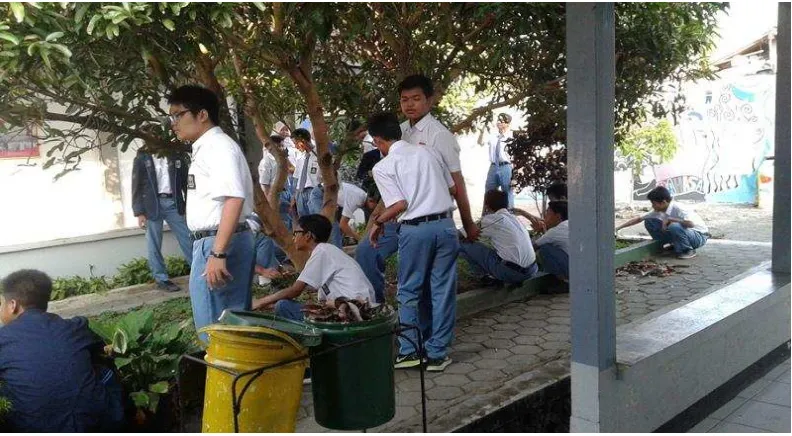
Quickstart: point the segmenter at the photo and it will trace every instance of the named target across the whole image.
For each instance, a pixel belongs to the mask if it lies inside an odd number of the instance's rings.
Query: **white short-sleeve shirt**
[[[510,130],[501,135],[500,132],[491,135],[488,141],[489,153],[489,158],[491,163],[507,163],[511,162],[511,158],[506,149],[507,142],[513,138],[513,134]],[[500,152],[499,157],[497,152],[499,138],[500,140]]]
[[[356,261],[342,250],[329,243],[320,243],[313,250],[303,270],[297,279],[317,290],[319,301],[334,300],[340,297],[357,300],[368,301],[372,306],[376,305],[373,287]]]
[[[569,254],[569,231],[568,220],[565,220],[549,230],[543,235],[535,241],[535,245],[539,247],[546,244],[554,245],[562,249],[565,253]]]
[[[338,203],[342,209],[342,216],[352,219],[355,212],[356,211],[363,208],[367,199],[367,193],[360,188],[350,183],[343,182],[341,183],[338,195]]]
[[[152,156],[158,185],[158,193],[163,194],[171,194],[172,190],[170,185],[169,164],[167,157],[159,157],[154,155]]]
[[[690,221],[695,225],[691,228],[701,233],[708,233],[709,231],[707,226],[702,218],[695,211],[686,208],[677,202],[672,200],[667,208],[666,212],[660,212],[652,211],[644,215],[642,219],[653,218],[663,220],[667,217],[677,218],[683,220]]]
[[[258,166],[259,180],[259,184],[272,186],[275,182],[277,174],[277,162],[275,156],[264,148],[263,153],[263,157]]]
[[[408,120],[401,124],[402,134],[402,140],[419,146],[426,146],[436,150],[447,170],[453,173],[461,171],[460,152],[460,147],[452,133],[439,121],[430,114],[426,114],[421,120],[412,127]]]
[[[244,199],[239,222],[244,222],[246,216],[253,212],[254,200],[253,182],[247,162],[238,144],[218,127],[214,127],[206,132],[193,144],[192,163],[189,169],[186,212],[187,225],[191,231],[216,229],[219,224],[225,199],[229,197]]]
[[[286,137],[288,138],[284,138],[283,143],[287,151],[287,156],[289,161],[292,166],[296,167],[297,163],[300,153],[293,141],[290,137]]]
[[[296,186],[298,189],[302,186],[302,189],[318,186],[322,180],[318,160],[314,152],[300,152],[298,156],[294,174],[293,174],[296,179]],[[304,185],[302,184],[301,180],[304,170],[305,165],[309,166],[306,172],[305,170],[306,179]]]
[[[492,243],[499,257],[504,260],[514,263],[522,267],[527,267],[534,263],[536,259],[531,239],[527,229],[517,220],[517,218],[506,209],[500,209],[499,211],[483,216],[481,220],[481,236],[492,241]]]
[[[414,145],[402,140],[391,145],[388,155],[375,165],[372,171],[377,186],[385,206],[389,207],[398,201],[405,200],[407,204],[407,210],[399,217],[400,221],[446,212],[452,208],[453,202],[449,190],[454,184],[449,172],[444,169],[439,157],[431,148]]]
[[[374,143],[372,135],[366,134],[361,144],[362,146],[363,154],[376,149],[377,148],[375,144]]]

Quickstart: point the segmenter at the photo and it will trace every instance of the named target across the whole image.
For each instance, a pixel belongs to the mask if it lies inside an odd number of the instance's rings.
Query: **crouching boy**
[[[337,247],[328,243],[332,229],[330,221],[322,215],[313,214],[300,217],[293,231],[294,242],[297,250],[311,253],[306,265],[293,285],[270,295],[254,300],[253,305],[254,310],[274,308],[276,315],[293,320],[301,320],[305,317],[302,312],[303,304],[293,300],[309,287],[317,291],[319,302],[332,306],[337,298],[343,297],[350,300],[367,301],[374,306],[374,294],[372,286],[355,260]]]
[[[2,295],[0,299],[0,316],[3,326],[0,330],[0,394],[11,402],[12,411],[4,418],[9,430],[20,432],[67,432],[118,431],[123,419],[123,402],[121,389],[109,368],[95,365],[103,352],[104,342],[89,329],[87,320],[81,316],[67,320],[46,311],[52,290],[52,281],[45,273],[35,270],[21,270],[8,275],[2,282]]]

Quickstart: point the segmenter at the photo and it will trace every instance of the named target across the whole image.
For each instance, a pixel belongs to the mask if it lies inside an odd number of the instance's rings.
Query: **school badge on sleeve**
[[[187,188],[190,189],[196,189],[195,178],[196,177],[192,174],[188,174]]]

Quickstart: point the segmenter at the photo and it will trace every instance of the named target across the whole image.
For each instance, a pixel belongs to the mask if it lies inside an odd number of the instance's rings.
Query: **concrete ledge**
[[[658,428],[778,347],[790,340],[789,324],[790,314],[790,276],[771,273],[766,263],[738,277],[726,286],[713,288],[711,292],[696,300],[617,328],[617,378],[614,382],[612,397],[617,403],[612,405],[615,415],[610,421],[608,431],[629,432],[649,432]]]
[[[550,285],[552,278],[546,274],[542,274],[538,276],[526,281],[520,287],[512,288],[508,287],[476,289],[457,295],[457,318],[464,318],[486,310],[500,306],[510,302],[519,301],[531,297],[540,293]]]
[[[662,248],[661,244],[658,241],[651,240],[645,241],[615,251],[614,265],[616,269],[630,262],[643,260],[643,259],[659,252]]]

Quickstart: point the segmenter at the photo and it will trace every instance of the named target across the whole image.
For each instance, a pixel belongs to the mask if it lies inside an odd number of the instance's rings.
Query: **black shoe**
[[[494,277],[488,275],[484,275],[486,276],[482,276],[479,280],[479,283],[483,286],[502,286],[503,282],[494,278]]]
[[[157,282],[157,288],[164,291],[169,292],[177,292],[181,290],[181,288],[170,280],[167,280],[163,282]]]
[[[433,372],[441,372],[452,363],[452,359],[447,356],[441,359],[428,359],[426,363],[426,371]]]
[[[416,353],[412,353],[406,356],[402,355],[397,356],[394,367],[396,369],[403,369],[416,367],[421,364],[421,360]]]
[[[311,372],[310,367],[309,367],[305,369],[303,380],[303,385],[306,385],[311,384],[312,379],[311,376]]]

